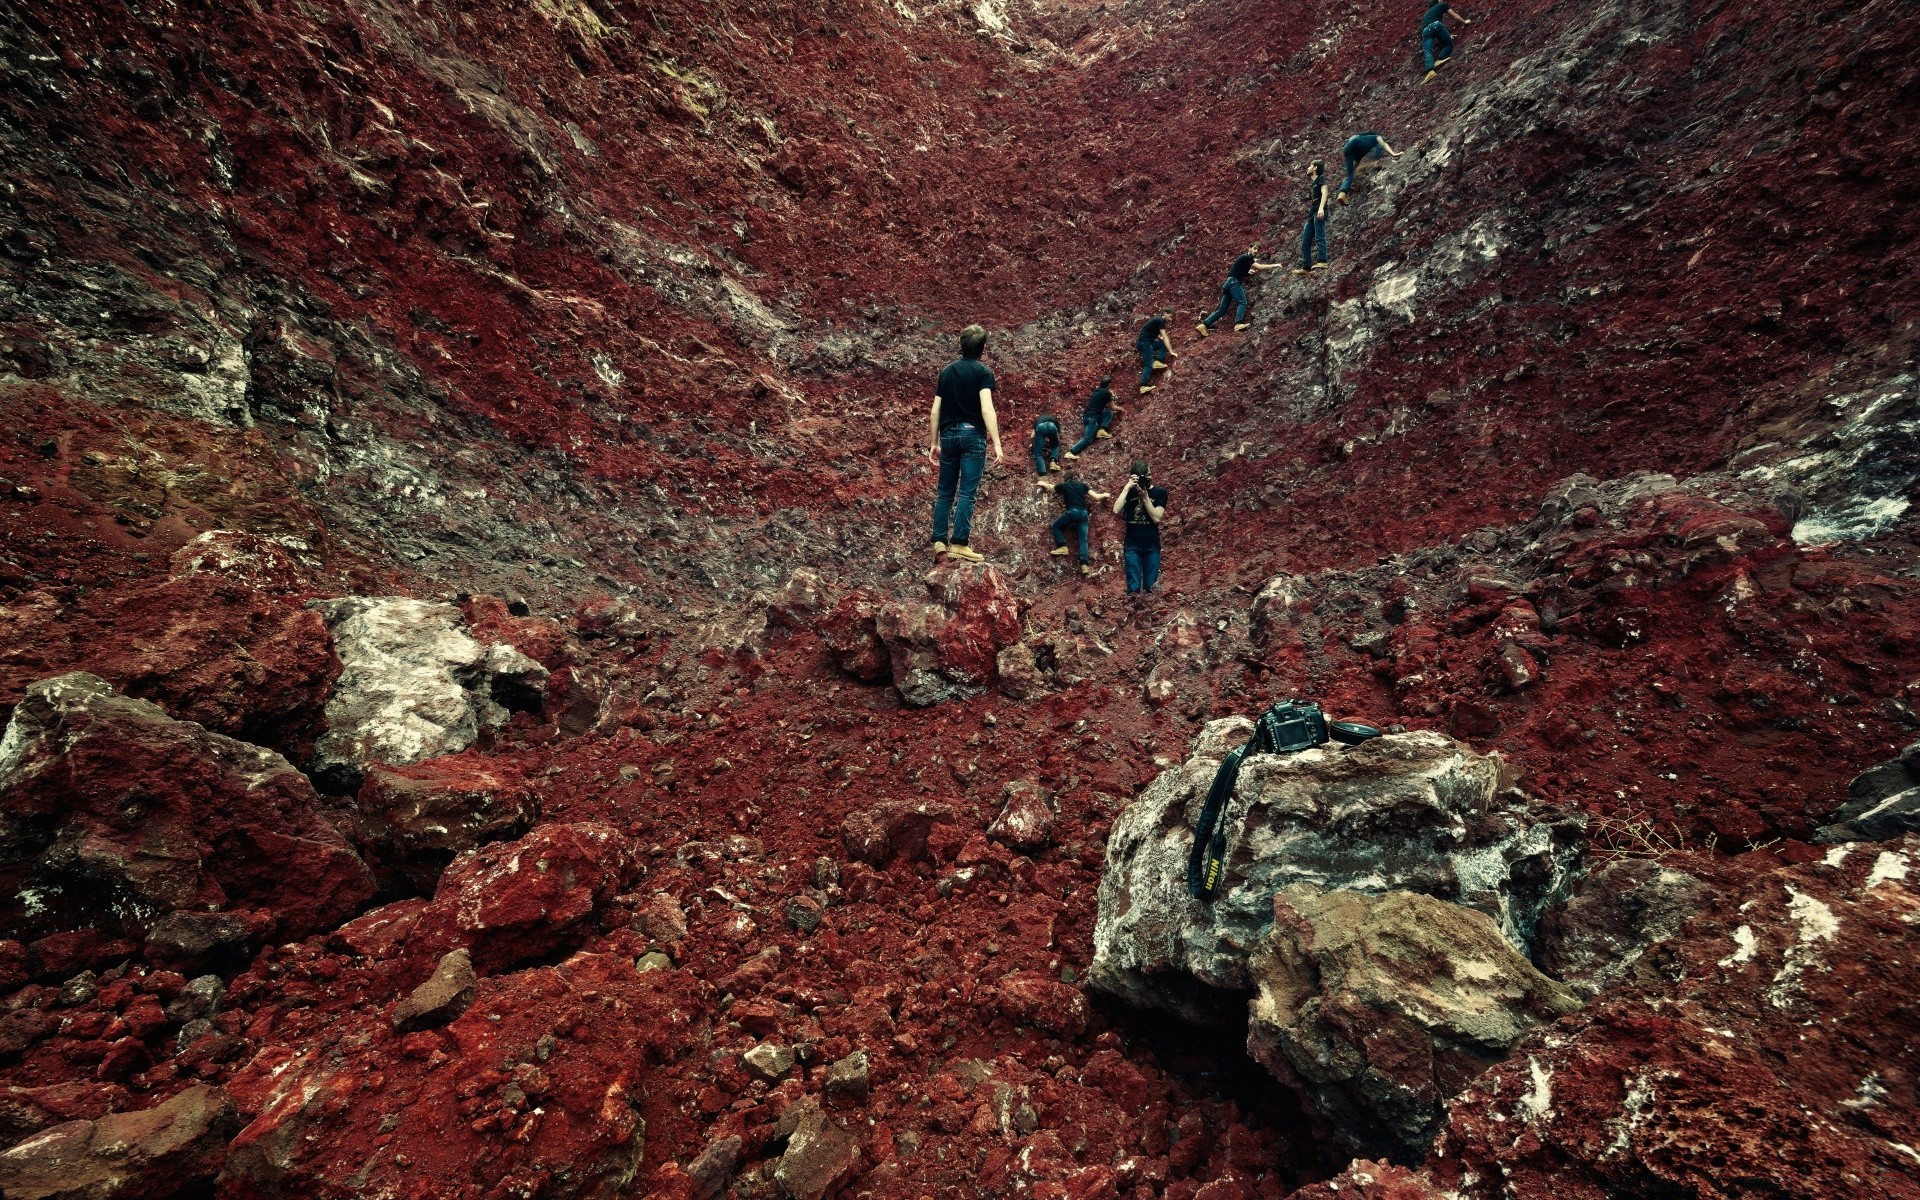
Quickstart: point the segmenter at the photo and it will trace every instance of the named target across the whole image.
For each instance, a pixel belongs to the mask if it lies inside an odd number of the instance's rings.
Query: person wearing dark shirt
[[[1161,311],[1143,325],[1136,338],[1136,349],[1140,355],[1142,364],[1139,387],[1140,395],[1153,390],[1152,375],[1154,370],[1167,369],[1169,360],[1176,355],[1166,328],[1173,312]]]
[[[935,553],[977,562],[985,558],[969,546],[971,523],[977,488],[984,469],[986,445],[990,438],[996,462],[1005,461],[992,400],[995,376],[981,360],[988,333],[980,325],[970,325],[960,335],[961,357],[944,368],[939,375],[930,414],[930,458],[939,464],[939,478],[933,513],[932,546]]]
[[[1230,306],[1235,306],[1234,329],[1239,332],[1247,328],[1248,301],[1245,286],[1252,272],[1274,269],[1282,264],[1262,263],[1257,261],[1258,243],[1252,243],[1234,261],[1222,287],[1218,308],[1202,319],[1196,328],[1201,337],[1208,337],[1211,327],[1224,317]]]
[[[1114,512],[1125,521],[1126,529],[1123,548],[1127,593],[1151,593],[1159,577],[1161,550],[1160,527],[1168,500],[1168,490],[1151,483],[1148,463],[1136,460],[1132,465],[1130,478],[1115,500]]]
[[[1053,556],[1064,557],[1072,551],[1067,542],[1069,534],[1077,535],[1078,560],[1083,574],[1092,574],[1090,550],[1090,500],[1105,500],[1110,498],[1108,494],[1095,491],[1070,467],[1059,482],[1042,481],[1040,486],[1053,490],[1062,501],[1064,512],[1050,525],[1054,543]]]
[[[1402,153],[1393,149],[1383,136],[1376,132],[1363,132],[1349,138],[1343,146],[1343,156],[1345,167],[1345,179],[1336,196],[1339,203],[1346,204],[1353,185],[1357,168],[1364,159],[1379,158],[1382,154],[1397,157]]]
[[[1088,399],[1083,414],[1083,436],[1064,454],[1067,460],[1075,460],[1095,439],[1106,439],[1111,437],[1109,430],[1114,412],[1119,411],[1119,406],[1115,404],[1109,386],[1112,380],[1111,375],[1103,375]]]
[[[1458,20],[1463,27],[1472,22],[1445,0],[1439,0],[1428,8],[1423,19],[1420,34],[1426,69],[1423,84],[1434,78],[1438,66],[1443,65],[1450,59],[1453,51],[1453,39],[1444,19],[1450,16]]]
[[[1035,420],[1031,450],[1036,475],[1043,476],[1052,470],[1060,470],[1058,462],[1062,442],[1059,421],[1051,414],[1044,414]]]
[[[1322,160],[1314,160],[1309,166],[1309,204],[1301,239],[1301,266],[1293,271],[1293,275],[1305,275],[1311,270],[1326,269],[1328,256],[1326,230],[1327,185]],[[1317,245],[1318,261],[1312,256]]]

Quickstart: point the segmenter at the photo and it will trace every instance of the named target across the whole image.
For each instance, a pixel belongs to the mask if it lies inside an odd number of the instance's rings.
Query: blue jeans
[[[1105,408],[1096,414],[1090,413],[1084,416],[1083,437],[1070,448],[1070,452],[1077,455],[1084,451],[1096,438],[1098,432],[1109,429],[1112,421],[1113,413],[1111,408]]]
[[[1127,545],[1124,549],[1124,569],[1128,593],[1151,592],[1158,579],[1160,566],[1161,550],[1157,547],[1142,547]]]
[[[1422,30],[1421,35],[1426,68],[1430,71],[1436,69],[1436,60],[1449,58],[1453,51],[1454,45],[1450,32],[1443,22],[1435,21],[1425,26]]]
[[[1055,547],[1066,546],[1068,532],[1077,528],[1078,561],[1083,565],[1090,564],[1089,527],[1090,512],[1084,509],[1069,509],[1054,521],[1051,527]]]
[[[942,429],[940,435],[939,485],[933,511],[932,540],[947,542],[950,517],[953,544],[968,543],[976,493],[984,468],[987,441],[981,430],[970,424],[958,423]]]
[[[1381,157],[1384,152],[1377,138],[1373,138],[1370,145],[1358,147],[1349,144],[1343,151],[1345,167],[1345,179],[1339,191],[1344,194],[1351,191],[1356,170],[1362,160]]]
[[[1243,284],[1237,278],[1229,278],[1223,284],[1219,305],[1215,311],[1202,320],[1201,324],[1210,328],[1224,317],[1230,305],[1237,305],[1234,323],[1237,325],[1245,322],[1248,309],[1248,300]]]
[[[1312,251],[1317,243],[1318,262],[1325,263],[1328,259],[1325,217],[1310,215],[1306,218],[1303,228],[1301,240],[1302,268],[1310,268],[1313,264]]]
[[[1154,363],[1166,357],[1165,344],[1156,339],[1150,342],[1136,342],[1136,348],[1140,355],[1142,363],[1140,386],[1147,386],[1151,383]]]

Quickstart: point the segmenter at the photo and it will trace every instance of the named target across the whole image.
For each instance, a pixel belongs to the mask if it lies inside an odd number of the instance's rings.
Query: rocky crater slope
[[[1917,253],[1920,10],[1897,0],[1793,7],[1524,0],[1469,15],[1454,59],[1422,85],[1413,9],[1221,0],[960,0],[142,3],[48,0],[0,20],[0,1197],[920,1197],[1914,1196],[1920,1171],[1913,863],[1920,850]],[[1117,521],[1095,514],[1093,573],[1055,557],[1021,451],[1036,414],[1074,418],[1102,373],[1119,378],[1120,418],[1075,464],[1105,491],[1140,457],[1171,492],[1161,592],[1123,595]],[[929,383],[967,322],[987,324],[1009,457],[985,478],[972,566],[925,551]],[[1217,764],[1264,706],[1293,695],[1388,731],[1377,742],[1250,759],[1231,804],[1228,884],[1210,908],[1185,892],[1187,832]],[[1248,330],[1193,331],[1240,246],[1292,263],[1308,162],[1366,128],[1398,147],[1332,215],[1329,270],[1260,276]],[[1179,358],[1136,398],[1132,331],[1166,308]]]

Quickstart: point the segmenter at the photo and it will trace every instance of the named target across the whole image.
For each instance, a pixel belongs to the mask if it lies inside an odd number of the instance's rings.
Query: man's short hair
[[[1317,175],[1324,175],[1324,164],[1322,160],[1316,159],[1310,162],[1309,167],[1310,171]]]
[[[1099,384],[1101,387],[1105,387],[1111,384],[1113,378],[1109,373],[1100,377]]]
[[[960,335],[960,350],[963,357],[976,360],[982,355],[987,341],[987,331],[981,325],[973,324],[963,329]]]

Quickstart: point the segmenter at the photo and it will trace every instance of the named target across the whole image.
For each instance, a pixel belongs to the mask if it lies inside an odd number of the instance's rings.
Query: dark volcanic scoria
[[[1156,0],[260,2],[45,0],[0,16],[0,1196],[485,1198],[1210,1200],[1920,1195],[1915,856],[1920,856],[1920,361],[1920,8],[1890,0],[1783,8],[1533,0],[1443,14],[1457,45],[1427,79],[1420,7]],[[986,326],[1004,460],[988,456],[967,562],[933,554],[926,407],[963,326]],[[1072,446],[1102,375],[1119,399],[1109,433],[1060,463],[1111,497],[1139,459],[1167,494],[1159,588],[1125,592],[1121,520],[1094,500],[1087,570],[1048,535],[1062,502],[1034,483],[1029,431],[1050,413]],[[1251,716],[1291,696],[1386,736],[1246,759],[1223,799],[1223,888],[1211,907],[1187,891],[1193,821]],[[1329,203],[1327,269],[1296,272],[1313,159],[1343,183],[1345,139],[1372,130],[1392,144]],[[1249,314],[1199,330],[1235,254],[1257,242]],[[1140,393],[1134,332],[1164,310],[1174,357]]]

